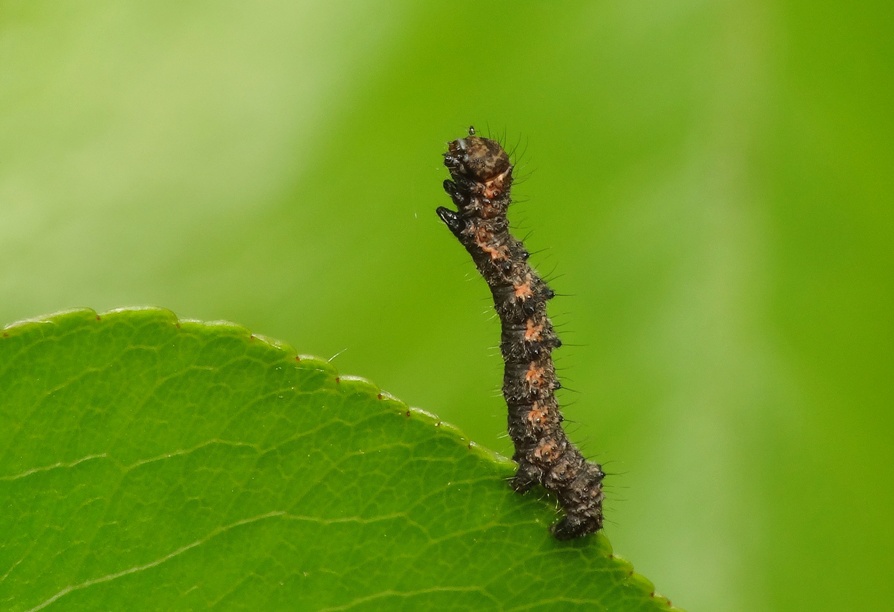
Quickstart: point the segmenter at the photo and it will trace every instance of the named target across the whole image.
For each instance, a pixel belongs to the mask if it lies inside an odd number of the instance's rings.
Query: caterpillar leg
[[[566,516],[551,526],[550,530],[558,540],[570,540],[596,532],[601,528],[601,517],[598,518],[590,515],[566,514]]]
[[[510,482],[511,487],[518,493],[525,493],[539,483],[540,475],[540,470],[523,459],[519,461],[519,467],[516,473]]]

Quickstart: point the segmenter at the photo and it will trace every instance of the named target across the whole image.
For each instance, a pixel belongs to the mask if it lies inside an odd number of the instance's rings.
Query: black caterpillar
[[[501,322],[501,350],[505,364],[503,392],[508,408],[508,432],[515,445],[514,459],[519,467],[510,484],[516,492],[525,493],[538,483],[556,495],[565,513],[564,517],[550,528],[559,540],[568,540],[596,532],[602,527],[603,473],[600,465],[587,461],[567,438],[562,426],[563,419],[553,392],[560,387],[551,355],[561,344],[546,313],[546,304],[555,294],[528,263],[529,254],[520,241],[510,235],[507,214],[513,177],[509,157],[497,141],[475,136],[474,128],[470,128],[469,136],[449,143],[444,162],[453,180],[444,180],[444,189],[458,208],[456,212],[441,206],[437,210],[438,215],[469,253],[492,293],[495,309]]]

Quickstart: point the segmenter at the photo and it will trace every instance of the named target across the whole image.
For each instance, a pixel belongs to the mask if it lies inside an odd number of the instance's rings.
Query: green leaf
[[[168,310],[118,310],[99,316],[91,310],[77,310],[6,327],[0,340],[0,605],[4,610],[53,609],[132,609],[135,602],[152,609],[221,608],[286,609],[515,609],[666,610],[671,606],[626,562],[614,556],[604,535],[570,543],[553,540],[546,528],[555,518],[554,502],[534,495],[518,496],[504,482],[513,472],[513,463],[468,441],[454,428],[391,397],[364,380],[339,376],[327,361],[296,356],[292,349],[231,324],[180,321]]]

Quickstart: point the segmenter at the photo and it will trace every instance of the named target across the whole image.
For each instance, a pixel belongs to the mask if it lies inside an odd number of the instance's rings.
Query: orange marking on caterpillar
[[[533,296],[533,292],[528,281],[523,282],[514,286],[514,293],[516,298],[524,300],[529,298]]]
[[[538,427],[547,416],[547,411],[543,408],[539,402],[535,402],[527,415],[528,422],[534,427]]]
[[[554,459],[558,454],[558,449],[556,444],[550,439],[545,439],[540,442],[534,451],[534,455],[537,459],[548,460]]]
[[[524,337],[525,341],[531,342],[532,341],[540,341],[543,328],[543,324],[537,324],[531,319],[526,320],[526,327]]]
[[[543,386],[544,372],[543,368],[539,367],[536,363],[532,363],[525,374],[525,380],[530,386],[535,387]]]

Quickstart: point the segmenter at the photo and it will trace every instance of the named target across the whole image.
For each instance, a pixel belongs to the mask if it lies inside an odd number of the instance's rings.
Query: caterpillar
[[[603,527],[603,472],[600,465],[586,460],[576,446],[569,441],[562,426],[563,417],[554,394],[560,387],[551,353],[562,345],[546,312],[546,303],[556,295],[528,262],[529,254],[522,243],[510,234],[507,213],[511,202],[510,191],[513,179],[513,166],[508,155],[498,142],[475,135],[474,128],[469,128],[469,136],[449,142],[443,161],[452,177],[442,185],[458,210],[438,207],[436,213],[468,252],[491,291],[495,310],[501,323],[501,351],[505,366],[502,389],[508,410],[508,433],[515,446],[513,459],[519,466],[510,483],[515,492],[525,493],[538,484],[556,496],[565,515],[549,529],[558,540],[568,540],[594,533]]]

